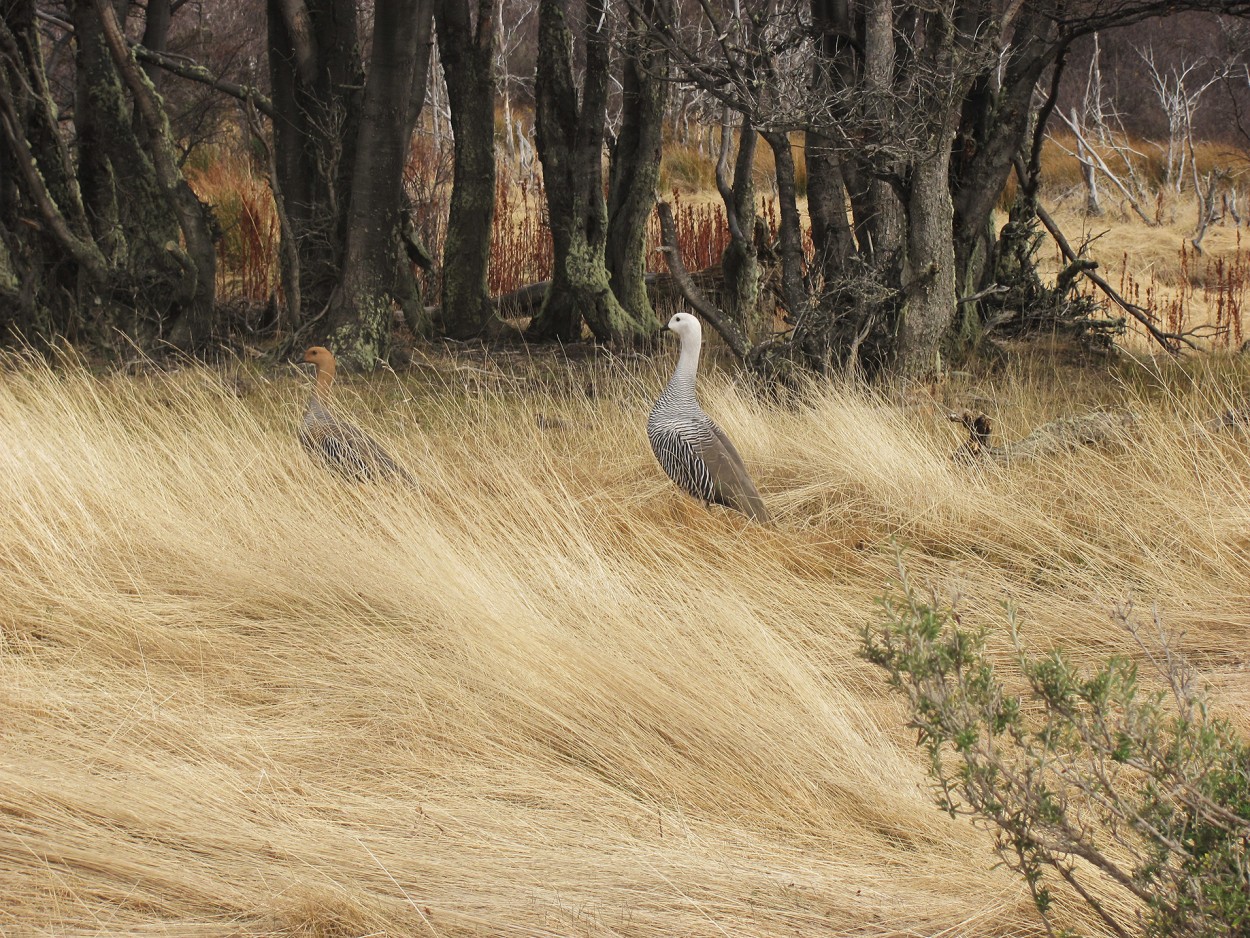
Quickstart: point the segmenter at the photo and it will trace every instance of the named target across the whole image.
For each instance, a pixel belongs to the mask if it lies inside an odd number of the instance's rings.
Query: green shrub
[[[1028,690],[1020,697],[1009,693],[985,655],[985,631],[965,628],[954,609],[918,597],[900,563],[900,593],[882,601],[883,619],[864,628],[862,655],[887,671],[889,683],[909,700],[912,725],[929,756],[939,804],[947,813],[966,813],[993,826],[999,856],[1026,879],[1048,933],[1053,935],[1051,883],[1055,875],[1098,914],[1113,934],[1163,936],[1244,936],[1250,933],[1250,748],[1225,721],[1211,715],[1186,660],[1170,647],[1161,629],[1147,642],[1130,607],[1114,614],[1136,641],[1159,679],[1155,690],[1140,682],[1137,665],[1127,657],[1113,657],[1086,673],[1060,651],[1036,658],[1024,651],[1013,610],[1006,613],[1018,665]],[[1137,924],[1117,919],[1086,883],[1092,868],[1132,898],[1142,911]]]

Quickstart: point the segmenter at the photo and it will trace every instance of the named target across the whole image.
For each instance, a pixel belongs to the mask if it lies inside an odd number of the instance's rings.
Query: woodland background
[[[532,341],[594,339],[621,347],[651,343],[659,321],[652,308],[701,286],[668,276],[655,197],[675,203],[673,246],[709,294],[712,323],[735,356],[774,378],[798,371],[929,372],[977,351],[985,337],[1061,328],[1105,345],[1126,321],[1171,351],[1203,338],[1232,343],[1240,334],[1240,251],[1206,274],[1202,242],[1212,224],[1240,225],[1249,95],[1246,25],[1230,3],[920,4],[761,3],[737,5],[389,1],[376,7],[343,2],[52,4],[13,0],[5,5],[5,132],[0,277],[10,339],[64,336],[87,347],[193,352],[247,343],[282,355],[314,341],[333,345],[350,364],[370,367],[387,356],[397,324],[411,337],[524,335]],[[1103,215],[1186,232],[1140,265],[1081,237]],[[1077,207],[1070,247],[1061,254],[1038,222],[1037,193],[1054,208]],[[1185,270],[1142,303],[1126,295],[1179,266]],[[1101,260],[1114,294],[1088,286],[1089,255]],[[1197,288],[1215,316],[1188,309]]]

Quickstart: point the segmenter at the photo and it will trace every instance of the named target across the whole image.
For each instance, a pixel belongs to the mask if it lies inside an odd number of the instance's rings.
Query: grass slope
[[[1232,361],[1161,373],[1135,367],[1114,380],[1023,366],[1007,376],[882,397],[825,387],[792,408],[762,404],[723,374],[708,374],[703,401],[733,436],[779,521],[769,530],[686,501],[659,473],[641,428],[668,362],[563,367],[461,359],[340,387],[336,407],[370,427],[423,482],[423,491],[345,485],[309,462],[293,438],[307,379],[222,376],[206,370],[125,378],[9,361],[0,384],[0,469],[6,510],[0,520],[0,896],[0,932],[7,934],[330,935],[1039,935],[1023,887],[994,865],[987,833],[936,812],[900,709],[856,652],[858,631],[893,574],[896,537],[917,580],[963,594],[965,615],[989,623],[1006,597],[1021,605],[1032,641],[1099,655],[1129,646],[1106,615],[1126,595],[1158,605],[1227,708],[1245,725],[1250,614],[1250,475],[1246,441],[1198,426],[1240,393],[1248,368]],[[987,408],[1008,440],[1050,417],[1116,403],[1139,413],[1139,438],[1121,453],[1077,452],[1043,464],[966,469],[948,459],[959,439],[944,411],[960,401]]]

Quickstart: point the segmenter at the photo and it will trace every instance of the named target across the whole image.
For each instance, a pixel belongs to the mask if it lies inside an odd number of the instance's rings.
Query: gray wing
[[[397,477],[415,486],[415,479],[394,460],[373,438],[353,424],[331,418],[306,420],[299,433],[300,441],[308,451],[330,468],[349,478],[358,481]]]
[[[770,517],[734,446],[715,423],[705,417],[693,431],[689,428],[657,428],[648,434],[652,448],[661,465],[676,484],[691,496],[706,502],[720,504],[738,511],[759,522],[768,522]]]
[[[737,450],[722,429],[708,418],[711,437],[704,437],[697,448],[699,457],[706,466],[711,479],[713,496],[708,500],[737,510],[758,522],[764,523],[770,521],[770,516],[756,487],[749,475]]]

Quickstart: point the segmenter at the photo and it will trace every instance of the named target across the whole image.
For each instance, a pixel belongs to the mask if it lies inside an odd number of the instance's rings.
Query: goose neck
[[[693,385],[698,368],[701,342],[699,338],[683,337],[678,361],[673,375],[674,379],[681,377]]]
[[[334,377],[334,368],[331,366],[318,365],[315,389],[315,396],[323,400],[327,399]]]

